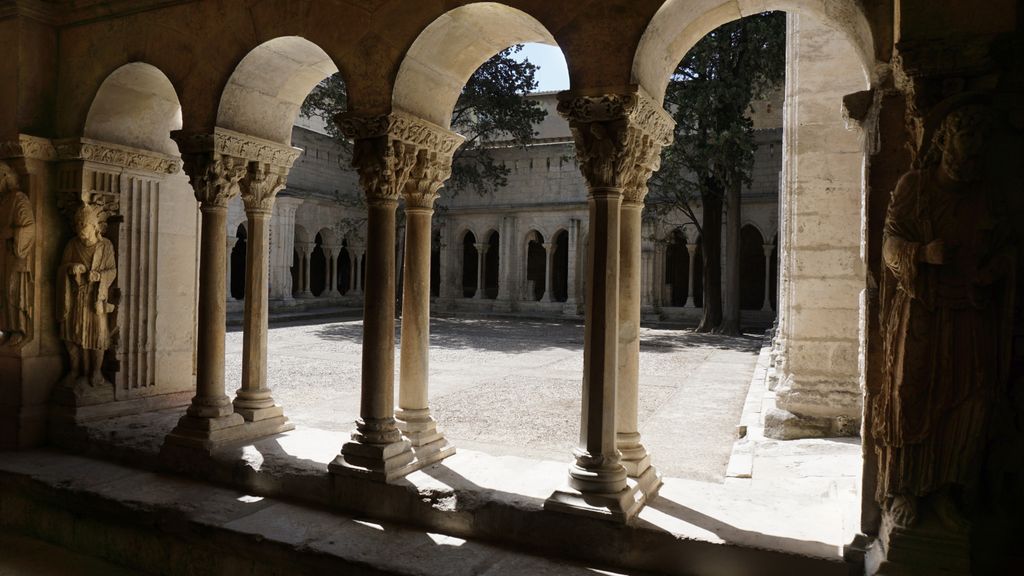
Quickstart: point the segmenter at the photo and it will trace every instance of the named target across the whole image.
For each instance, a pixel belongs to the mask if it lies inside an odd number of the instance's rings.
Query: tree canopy
[[[467,81],[453,110],[451,128],[466,137],[466,141],[454,156],[452,177],[446,187],[455,192],[471,189],[482,196],[506,185],[510,170],[495,159],[488,150],[496,142],[510,142],[523,147],[535,136],[534,126],[545,118],[547,113],[537,102],[524,97],[537,88],[536,73],[539,67],[523,57],[521,61],[514,56],[522,50],[522,45],[515,45],[500,52],[481,65]],[[347,109],[347,91],[339,73],[329,77],[316,86],[303,103],[300,112],[304,117],[324,119],[328,133],[348,149],[351,145],[337,130],[332,118]]]

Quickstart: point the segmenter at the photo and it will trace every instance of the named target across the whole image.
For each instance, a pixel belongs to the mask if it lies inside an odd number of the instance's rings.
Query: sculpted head
[[[19,180],[17,172],[6,162],[0,162],[0,194],[4,194],[13,190],[19,190],[20,188]]]
[[[980,105],[968,105],[957,109],[950,113],[943,121],[935,136],[935,147],[941,151],[941,168],[951,180],[961,182],[970,182],[979,180],[983,176],[985,145],[991,117],[986,108]]]
[[[88,246],[91,246],[98,241],[100,232],[100,222],[99,211],[93,206],[86,204],[81,207],[75,214],[74,220],[75,232],[79,239]]]

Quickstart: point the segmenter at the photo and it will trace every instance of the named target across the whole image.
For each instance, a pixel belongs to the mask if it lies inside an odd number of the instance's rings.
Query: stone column
[[[386,482],[402,477],[423,464],[416,461],[409,441],[403,438],[394,418],[394,337],[396,208],[399,196],[404,191],[411,173],[416,168],[421,151],[436,147],[439,154],[453,154],[458,139],[454,134],[406,114],[395,112],[382,116],[365,116],[347,112],[338,118],[339,130],[354,141],[353,164],[359,173],[360,183],[367,198],[367,248],[366,292],[372,296],[364,300],[362,378],[360,416],[351,440],[342,447],[341,453],[328,467],[335,474],[365,476],[375,481]],[[429,287],[429,241],[427,264]]]
[[[268,282],[269,268],[269,224],[276,195],[285,186],[287,169],[265,163],[251,162],[245,177],[240,180],[241,194],[245,208],[248,228],[245,284],[246,293],[243,321],[242,381],[233,403],[235,412],[259,429],[259,436],[282,432],[295,428],[283,415],[283,409],[275,404],[269,388],[267,369],[268,308],[269,290]]]
[[[190,448],[211,451],[226,443],[243,437],[243,417],[235,412],[225,390],[224,372],[225,362],[226,286],[224,272],[226,265],[226,220],[228,200],[239,192],[239,181],[246,175],[246,162],[242,159],[207,151],[191,152],[185,143],[179,140],[185,169],[200,205],[201,217],[201,237],[199,278],[196,392],[186,412],[165,440],[164,448]]]
[[[237,240],[226,232],[225,253],[225,264],[224,268],[225,276],[225,301],[228,302],[234,301],[232,294],[232,277],[231,254]]]
[[[276,301],[289,302],[293,300],[293,289],[290,269],[293,263],[295,214],[302,202],[300,198],[278,196],[275,202],[274,214],[272,218],[273,236],[271,247],[271,268],[270,299]]]
[[[687,243],[686,248],[688,252],[688,290],[687,299],[684,306],[690,308],[695,308],[695,274],[696,252],[698,246],[695,244]]]
[[[765,277],[764,296],[762,310],[764,312],[771,312],[770,284],[771,276],[771,258],[774,246],[770,244],[763,244],[763,251],[765,259]]]
[[[580,233],[580,220],[571,218],[568,233],[567,300],[563,307],[563,313],[574,316],[578,313],[579,299],[579,290],[577,277],[578,257],[577,259],[578,246],[578,240]]]
[[[479,300],[484,299],[486,272],[486,253],[488,249],[488,244],[484,243],[476,243],[474,246],[477,251],[478,266],[477,275],[477,281],[478,285],[475,293],[473,299]]]
[[[541,300],[544,302],[552,302],[554,297],[553,290],[554,259],[553,256],[556,244],[552,242],[542,244],[545,250],[546,258],[545,268],[546,272],[545,281],[545,292],[544,292]]]
[[[360,285],[359,280],[359,275],[361,258],[360,251],[352,247],[349,247],[350,261],[350,283],[349,294],[354,295],[358,294]]]
[[[591,235],[588,243],[583,381],[580,443],[569,471],[568,487],[553,494],[545,504],[548,508],[598,516],[622,522],[628,521],[638,513],[647,496],[635,483],[626,483],[627,472],[620,460],[616,437],[620,314],[620,219],[623,191],[628,189],[632,202],[656,165],[661,143],[671,135],[672,121],[658,103],[641,93],[629,92],[596,96],[578,96],[568,92],[560,92],[558,110],[568,120],[574,136],[582,173],[587,183]],[[639,305],[628,317],[639,322]]]
[[[449,445],[430,414],[428,389],[429,375],[430,291],[431,239],[433,206],[440,188],[451,173],[451,155],[432,150],[420,150],[404,192],[406,223],[400,362],[399,410],[395,414],[398,427],[413,446],[416,459],[414,466],[419,467],[439,461],[455,452],[454,447]],[[451,134],[461,144],[462,138]]]

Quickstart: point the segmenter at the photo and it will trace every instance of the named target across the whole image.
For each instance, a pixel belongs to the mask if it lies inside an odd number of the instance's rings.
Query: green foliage
[[[666,107],[677,121],[674,143],[663,151],[662,168],[650,181],[651,203],[660,210],[682,209],[699,228],[693,210],[696,200],[712,195],[721,198],[730,187],[750,183],[755,145],[752,122],[747,114],[752,102],[763,98],[781,85],[785,72],[785,15],[779,11],[752,16],[726,24],[709,33],[688,52],[675,71],[666,92]]]
[[[466,141],[456,154],[453,164],[453,172],[447,188],[453,191],[472,190],[482,195],[490,193],[506,185],[509,169],[495,160],[490,151],[495,142],[525,146],[535,134],[533,126],[545,119],[546,111],[537,102],[523,97],[537,88],[536,72],[539,67],[527,60],[517,61],[513,56],[523,49],[520,44],[501,51],[488,60],[477,69],[464,86],[452,114],[452,129],[466,137]],[[332,118],[347,109],[347,95],[344,82],[339,73],[322,81],[304,101],[300,113],[307,118],[320,118],[324,120],[329,134],[351,151],[351,143],[338,133]]]

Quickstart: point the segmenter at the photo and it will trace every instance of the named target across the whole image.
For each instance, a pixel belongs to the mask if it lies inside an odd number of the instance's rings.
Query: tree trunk
[[[722,195],[713,193],[702,196],[702,246],[703,278],[703,317],[697,328],[697,332],[711,332],[717,329],[722,321],[721,260],[722,200]]]
[[[728,335],[740,335],[740,277],[741,269],[740,252],[741,230],[741,203],[740,199],[741,183],[737,181],[729,185],[727,192],[726,205],[728,212],[728,218],[726,224],[726,255],[725,264],[726,268],[724,308],[723,318],[717,332]]]

